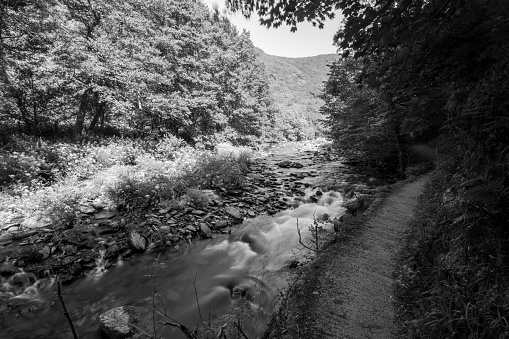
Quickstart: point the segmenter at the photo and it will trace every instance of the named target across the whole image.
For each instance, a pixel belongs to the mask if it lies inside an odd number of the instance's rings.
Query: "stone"
[[[104,210],[95,214],[95,219],[110,219],[116,216],[117,215],[117,211],[111,210]]]
[[[25,238],[29,237],[38,233],[38,232],[34,230],[29,230],[31,231],[26,231],[16,232],[12,233],[12,239],[18,241],[16,240],[21,240]]]
[[[243,219],[241,213],[236,208],[232,207],[225,207],[224,210],[227,214],[236,219]]]
[[[283,168],[289,168],[291,165],[293,163],[287,160],[284,161],[280,161],[282,162],[277,163],[277,166]]]
[[[192,210],[192,212],[190,212],[194,215],[201,216],[206,214],[206,212],[202,210]]]
[[[204,235],[208,238],[212,237],[212,234],[211,230],[206,223],[200,223],[199,225],[201,233]]]
[[[128,324],[133,322],[130,314],[125,306],[120,306],[107,311],[103,313],[99,316],[100,326],[102,331],[111,339],[127,339],[134,333]]]
[[[219,229],[228,227],[229,223],[228,221],[222,220],[218,220],[220,221],[216,221],[214,225],[214,228],[218,228]]]
[[[102,209],[106,207],[106,206],[105,202],[100,199],[96,199],[92,202],[92,206],[96,209]]]
[[[294,260],[290,263],[289,267],[290,269],[294,269],[298,267],[300,263],[299,261],[295,260]]]
[[[73,256],[67,256],[63,258],[61,262],[62,265],[69,265],[73,263],[77,260],[77,257]]]
[[[134,252],[144,252],[147,246],[147,242],[146,238],[136,231],[135,230],[131,230],[130,232],[129,230],[127,237],[127,241],[129,246],[133,251]]]
[[[41,253],[43,260],[47,259],[51,254],[51,248],[47,245],[46,245],[38,252]]]
[[[4,264],[6,265],[0,266],[0,276],[6,278],[11,276],[20,271],[19,270],[19,269],[10,265]]]
[[[193,233],[197,231],[197,230],[194,226],[188,225],[190,226],[187,226],[184,228],[190,232],[194,232]]]
[[[87,214],[92,214],[96,211],[95,208],[89,205],[80,205],[76,208],[82,213]]]

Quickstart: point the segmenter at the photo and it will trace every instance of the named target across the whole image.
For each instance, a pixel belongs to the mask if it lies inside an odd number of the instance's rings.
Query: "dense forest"
[[[325,116],[320,113],[320,108],[324,102],[321,96],[324,84],[327,79],[330,65],[337,60],[338,56],[334,54],[320,55],[309,57],[291,58],[269,55],[258,49],[260,56],[260,60],[265,66],[268,77],[269,88],[279,112],[275,119],[275,125],[277,129],[283,131],[283,135],[288,139],[294,140],[311,139],[325,134],[326,128],[323,122]]]
[[[345,17],[335,37],[335,42],[343,56],[343,61],[333,64],[324,94],[325,104],[321,110],[329,119],[332,136],[343,149],[378,164],[387,163],[403,175],[407,172],[411,154],[407,151],[410,142],[426,142],[438,151],[439,161],[419,207],[419,216],[413,223],[408,246],[397,279],[401,316],[407,336],[419,338],[502,338],[508,335],[509,239],[509,72],[509,2],[502,0],[454,0],[298,1],[283,2],[240,0],[229,2],[232,9],[242,11],[246,16],[256,10],[262,24],[272,28],[287,24],[295,31],[298,23],[306,20],[319,27],[339,9]]]
[[[80,0],[34,1],[3,1],[0,7],[0,56],[1,88],[0,120],[3,130],[15,129],[32,134],[49,135],[72,132],[76,135],[106,130],[123,135],[139,135],[147,132],[168,133],[188,141],[195,141],[197,137],[214,135],[219,139],[247,142],[260,137],[273,138],[280,134],[273,129],[275,110],[269,91],[265,72],[247,32],[239,32],[227,19],[197,0],[159,1],[84,1]]]
[[[299,61],[268,57],[255,49],[247,32],[240,32],[224,17],[197,0],[108,0],[5,0],[0,3],[0,154],[0,217],[10,221],[25,218],[70,228],[75,222],[80,201],[127,201],[139,210],[159,203],[152,192],[176,205],[196,194],[190,190],[240,183],[249,162],[247,154],[221,156],[203,151],[208,147],[186,148],[182,144],[214,145],[222,141],[245,144],[261,141],[307,138],[321,131],[314,124],[319,115],[324,116],[338,152],[396,172],[403,178],[413,173],[411,143],[426,143],[436,150],[439,158],[411,229],[407,248],[396,277],[402,331],[410,338],[506,338],[509,332],[509,74],[509,2],[505,0],[379,0],[369,1],[347,0],[303,1],[229,0],[229,7],[248,16],[255,10],[266,27],[290,26],[293,31],[305,20],[319,27],[339,9],[345,18],[333,41],[342,55],[332,64],[320,99],[324,102],[319,113],[310,111],[319,101],[307,101],[301,111],[284,111],[283,90],[271,77],[279,66],[307,84],[313,84],[309,94],[317,98],[316,80],[323,75],[308,73],[308,59]],[[123,136],[128,138],[85,143],[89,135]],[[70,135],[76,143],[66,144],[47,140]],[[271,87],[281,92],[273,97]]]

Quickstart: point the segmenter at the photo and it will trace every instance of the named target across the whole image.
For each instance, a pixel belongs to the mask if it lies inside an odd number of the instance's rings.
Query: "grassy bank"
[[[171,136],[157,140],[138,140],[114,138],[76,143],[62,141],[52,142],[30,137],[19,138],[4,146],[0,152],[0,219],[7,223],[13,221],[22,220],[22,226],[31,227],[44,226],[72,226],[80,207],[93,202],[104,205],[117,205],[133,213],[140,212],[146,208],[162,202],[168,206],[183,204],[192,199],[198,206],[202,199],[198,190],[203,189],[222,187],[226,189],[233,189],[241,185],[254,151],[246,147],[235,147],[229,144],[218,144],[211,150],[190,147],[177,138]]]
[[[397,300],[402,336],[408,338],[509,338],[509,286],[507,249],[508,239],[507,225],[500,224],[495,211],[486,211],[486,204],[470,198],[469,190],[460,184],[466,181],[462,173],[464,169],[459,161],[453,157],[443,158],[440,165],[434,172],[419,203],[416,216],[411,225],[407,246],[400,258],[400,266],[396,273]],[[477,196],[488,201],[496,192],[480,192],[485,197]]]

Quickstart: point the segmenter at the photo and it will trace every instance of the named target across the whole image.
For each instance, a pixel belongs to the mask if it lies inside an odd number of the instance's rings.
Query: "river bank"
[[[330,189],[339,190],[348,187],[361,195],[370,193],[383,182],[392,178],[376,177],[381,174],[367,168],[351,166],[341,163],[339,158],[323,147],[304,149],[300,146],[281,145],[281,150],[251,164],[241,188],[230,189],[200,190],[199,199],[190,200],[179,209],[155,206],[134,218],[126,219],[126,209],[108,206],[101,208],[96,201],[91,201],[89,206],[85,205],[81,211],[83,218],[74,228],[53,231],[42,228],[36,233],[25,233],[22,238],[14,239],[11,232],[11,239],[4,240],[2,250],[5,259],[2,265],[2,279],[11,287],[11,297],[3,298],[2,306],[5,311],[16,301],[17,312],[25,318],[44,310],[44,306],[18,302],[26,296],[24,291],[40,283],[39,278],[57,273],[64,282],[70,283],[75,279],[85,276],[88,280],[96,276],[101,281],[103,275],[110,267],[120,273],[119,268],[127,262],[136,261],[140,254],[147,253],[153,256],[158,252],[181,251],[201,239],[221,237],[233,237],[231,241],[252,244],[251,236],[242,237],[235,234],[241,221],[247,221],[266,215],[268,219],[261,219],[261,225],[273,222],[270,215],[276,215],[279,210],[299,210],[313,220],[313,209],[322,208],[317,205],[321,199],[325,199],[327,206],[338,199],[324,194]],[[285,219],[276,226],[288,225],[288,232],[295,236],[294,221]],[[285,259],[279,265],[287,268],[293,262],[300,263],[292,258],[288,259],[285,254]],[[298,156],[284,156],[292,147],[301,149]],[[119,304],[110,302],[98,307],[105,309]],[[307,229],[303,213],[301,221],[304,233]],[[80,303],[71,302],[76,313]],[[328,214],[334,216],[339,210],[331,210]],[[238,283],[245,280],[232,277]],[[84,312],[80,317],[88,318]],[[332,228],[332,219],[328,223]]]
[[[392,273],[396,266],[397,255],[404,245],[403,239],[408,223],[411,219],[419,196],[429,176],[423,176],[411,182],[396,184],[391,193],[386,192],[372,207],[368,213],[354,222],[350,229],[345,231],[344,236],[336,240],[307,267],[303,271],[288,292],[279,310],[265,334],[264,338],[396,338],[397,332],[393,307],[394,297]]]

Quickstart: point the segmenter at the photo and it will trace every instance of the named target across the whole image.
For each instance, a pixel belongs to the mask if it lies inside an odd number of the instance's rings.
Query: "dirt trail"
[[[285,318],[284,331],[274,331],[267,337],[274,338],[338,338],[361,339],[373,338],[382,339],[395,337],[394,313],[392,301],[393,289],[392,273],[395,267],[396,255],[403,245],[404,232],[413,214],[419,196],[428,177],[424,176],[415,181],[404,185],[395,190],[382,204],[369,220],[362,233],[346,243],[333,245],[309,268],[292,293]]]

